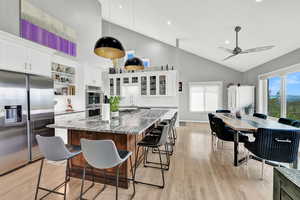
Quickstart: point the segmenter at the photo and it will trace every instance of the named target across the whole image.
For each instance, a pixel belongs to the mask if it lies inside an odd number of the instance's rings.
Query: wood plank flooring
[[[219,148],[216,152],[212,151],[211,144],[211,139],[208,124],[202,124],[195,126],[190,125],[178,128],[178,139],[176,147],[175,154],[171,159],[171,165],[170,170],[165,173],[166,177],[166,186],[163,190],[143,185],[136,184],[137,193],[134,199],[139,200],[254,200],[272,200],[272,179],[273,174],[272,167],[268,166],[265,167],[265,177],[263,181],[259,179],[261,166],[257,161],[250,160],[248,171],[246,166],[241,166],[237,168],[233,166],[233,143],[225,143],[224,149]],[[38,173],[39,161],[8,175],[0,178],[0,200],[33,200]],[[47,163],[45,167],[41,185],[52,188],[64,180],[64,164],[60,163],[56,164]],[[137,172],[137,178],[144,181],[151,181],[159,184],[161,180],[160,171],[155,169],[140,167]],[[68,186],[68,199],[74,200],[78,197],[80,189],[80,180],[72,178]],[[106,189],[97,199],[111,200],[115,199],[115,188],[109,185]],[[119,189],[119,200],[125,200],[130,199],[132,192],[132,186],[129,190]],[[96,185],[86,196],[87,199],[92,199],[93,195],[103,186],[97,183]],[[54,194],[45,199],[59,200],[63,198]],[[156,159],[157,155],[151,155],[152,159]],[[62,193],[63,188],[59,189]],[[41,192],[39,196],[45,193]]]

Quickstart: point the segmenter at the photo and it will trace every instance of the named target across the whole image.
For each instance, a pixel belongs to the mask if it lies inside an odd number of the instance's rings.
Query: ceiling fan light
[[[128,59],[125,63],[125,69],[128,70],[143,70],[144,68],[143,61],[140,59],[136,57],[135,57]]]
[[[116,39],[112,37],[101,37],[96,43],[94,49],[94,53],[99,56],[106,58],[112,59],[116,59],[121,58],[125,56],[125,51],[122,44]]]

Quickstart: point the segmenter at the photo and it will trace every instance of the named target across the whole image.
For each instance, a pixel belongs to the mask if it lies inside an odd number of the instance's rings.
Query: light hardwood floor
[[[143,185],[136,185],[137,192],[134,199],[139,200],[254,200],[272,200],[272,179],[273,174],[272,167],[266,165],[265,172],[265,178],[263,181],[259,179],[261,166],[257,161],[250,160],[249,167],[241,166],[237,168],[232,165],[233,158],[232,151],[233,146],[232,143],[226,143],[223,150],[213,152],[211,146],[211,137],[209,133],[209,128],[207,124],[192,126],[191,125],[178,128],[178,139],[176,147],[175,154],[171,159],[171,168],[166,174],[166,187],[162,190]],[[30,165],[4,177],[0,177],[0,200],[33,200],[39,165],[39,162]],[[63,181],[64,175],[64,168],[63,164],[47,164],[43,175],[42,186],[52,187]],[[139,168],[137,178],[146,181],[152,181],[155,183],[160,183],[161,178],[159,170],[148,168]],[[80,180],[72,178],[69,184],[68,191],[68,199],[77,199],[80,189]],[[115,191],[112,186],[108,186],[107,188],[97,199],[111,200],[115,198]],[[120,189],[119,200],[125,200],[129,199],[132,192],[132,187],[128,190]],[[98,183],[85,197],[91,199],[96,192],[103,186]],[[54,194],[45,199],[57,200],[62,199],[61,197]]]

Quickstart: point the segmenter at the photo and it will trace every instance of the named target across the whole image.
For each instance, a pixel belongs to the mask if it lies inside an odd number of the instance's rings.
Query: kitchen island
[[[80,145],[80,139],[85,138],[93,140],[98,140],[109,139],[114,141],[118,149],[130,151],[133,153],[132,157],[133,165],[135,162],[135,156],[137,152],[137,144],[147,132],[151,131],[155,124],[161,120],[168,112],[167,110],[136,109],[138,110],[131,110],[120,112],[120,117],[112,120],[109,122],[102,121],[97,118],[88,119],[81,117],[61,119],[53,124],[47,126],[50,128],[59,128],[68,129],[68,144],[73,145]],[[113,185],[115,184],[115,169],[110,169],[103,171],[104,170],[93,169],[96,182],[105,183]],[[86,163],[86,162],[82,155],[80,155],[72,159],[70,167],[70,176],[80,178],[82,177],[82,171]],[[130,162],[126,161],[120,168],[120,174],[119,187],[128,188],[129,184],[127,178],[131,178]],[[92,180],[92,175],[91,177],[92,170],[88,169],[86,179]]]

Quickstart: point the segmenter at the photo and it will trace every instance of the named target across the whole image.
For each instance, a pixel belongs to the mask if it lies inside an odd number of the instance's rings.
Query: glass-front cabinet
[[[110,91],[110,95],[113,96],[114,94],[114,80],[115,79],[111,78],[109,80],[110,86],[109,84],[110,88],[109,86]]]
[[[121,78],[116,78],[116,95],[119,96],[121,95]]]
[[[157,93],[157,76],[150,76],[150,93],[151,97],[152,95],[156,95]]]
[[[123,84],[129,84],[129,77],[124,77],[123,80]]]
[[[141,91],[141,95],[143,96],[146,96],[147,94],[147,87],[148,89],[147,82],[147,76],[141,76],[141,85],[140,83],[141,89],[140,87]]]
[[[133,85],[138,87],[140,97],[141,96],[172,96],[176,95],[176,89],[177,84],[176,79],[176,72],[172,71],[161,71],[163,72],[157,71],[159,72],[144,72],[132,74],[114,74],[108,76],[109,83],[108,92],[106,92],[112,96],[117,95],[117,96],[126,95],[128,94],[122,94],[122,90],[123,86],[129,86]]]
[[[159,95],[167,95],[167,84],[166,86],[167,80],[166,75],[160,75],[159,78]]]
[[[132,77],[131,82],[131,83],[135,84],[133,83],[138,83],[138,77]]]

